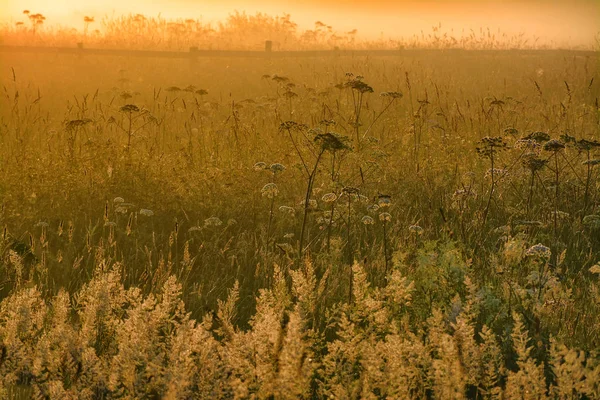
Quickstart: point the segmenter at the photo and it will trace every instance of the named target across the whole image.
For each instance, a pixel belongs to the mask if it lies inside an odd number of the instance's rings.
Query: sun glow
[[[290,2],[278,2],[267,0],[250,2],[239,0],[218,1],[214,0],[159,0],[151,2],[144,0],[131,0],[126,2],[114,0],[58,0],[50,2],[46,0],[9,0],[0,4],[0,19],[11,23],[28,22],[22,12],[26,8],[31,11],[46,16],[48,25],[60,25],[83,29],[85,16],[94,17],[97,23],[104,17],[141,13],[148,16],[161,16],[168,19],[185,18],[200,19],[205,22],[223,21],[233,10],[244,11],[250,14],[262,12],[272,15],[291,14],[292,20],[298,24],[300,29],[312,29],[317,20],[323,21],[339,32],[343,32],[358,29],[359,36],[372,38],[405,36],[431,31],[431,27],[442,23],[445,32],[458,32],[483,27],[509,34],[525,33],[532,36],[547,38],[558,43],[578,44],[591,41],[600,30],[600,2],[593,0],[576,0],[568,2],[556,0],[539,1],[535,0],[495,2],[490,0],[471,1],[467,0],[444,0],[417,2],[413,0],[401,2],[386,0],[378,0],[361,2],[341,0]]]

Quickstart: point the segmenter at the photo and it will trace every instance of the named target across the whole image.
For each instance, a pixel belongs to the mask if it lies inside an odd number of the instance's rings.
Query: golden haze
[[[600,29],[600,2],[595,0],[560,1],[556,0],[494,1],[489,0],[475,1],[440,0],[423,2],[382,0],[364,1],[336,0],[318,1],[314,0],[281,2],[268,0],[250,2],[238,0],[217,1],[179,0],[174,1],[162,0],[155,1],[133,0],[126,2],[114,0],[58,0],[51,2],[44,0],[31,0],[25,1],[9,0],[0,4],[0,14],[3,21],[18,22],[21,18],[21,11],[26,8],[48,17],[48,24],[56,23],[81,28],[83,16],[94,16],[98,20],[103,16],[140,13],[150,16],[162,15],[167,18],[200,18],[206,21],[215,21],[224,19],[234,10],[244,11],[248,13],[263,12],[270,14],[290,13],[301,29],[310,29],[318,19],[342,33],[357,28],[360,36],[367,38],[407,36],[430,31],[432,26],[442,22],[445,31],[459,31],[484,27],[510,34],[524,32],[529,35],[541,37],[546,42],[554,42],[560,45],[573,45],[590,44]]]

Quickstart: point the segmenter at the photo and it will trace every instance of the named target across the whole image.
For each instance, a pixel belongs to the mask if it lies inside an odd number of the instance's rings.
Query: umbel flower
[[[295,210],[293,207],[287,206],[280,206],[279,209],[280,212],[286,213],[290,215],[290,216],[294,216],[295,214]]]
[[[373,225],[375,222],[373,218],[367,215],[366,215],[362,217],[361,222],[365,225]]]
[[[279,163],[273,163],[275,164],[271,164],[271,165],[269,168],[273,174],[275,174],[283,172],[286,168],[285,166]]]
[[[539,243],[535,245],[526,250],[526,256],[542,258],[546,258],[546,259],[550,258],[551,254],[551,249],[545,246],[540,243]]]
[[[490,158],[499,151],[507,149],[508,145],[507,144],[502,137],[484,137],[478,142],[479,146],[475,149],[479,155],[483,157]]]
[[[409,227],[409,231],[414,234],[419,235],[421,235],[423,232],[424,231],[422,227],[418,225],[410,225]]]
[[[139,107],[133,104],[128,104],[121,107],[120,106],[120,111],[123,112],[130,112],[128,113],[138,112],[140,111]]]
[[[222,225],[222,221],[217,217],[214,216],[209,218],[204,221],[204,226],[209,227],[214,226],[214,227]]]
[[[547,132],[537,131],[530,134],[523,138],[523,139],[528,140],[532,140],[540,144],[546,142],[550,140],[550,136]]]
[[[390,207],[391,205],[391,195],[381,194],[378,196],[377,204],[379,208],[383,208]]]
[[[391,221],[391,214],[390,214],[386,212],[382,212],[384,213],[380,213],[379,216],[380,221],[385,222]]]
[[[349,139],[347,136],[341,135],[334,133],[326,133],[322,134],[316,134],[314,141],[321,144],[322,149],[328,151],[333,152],[343,150],[351,150],[350,146],[348,145]]]
[[[267,168],[267,164],[264,162],[258,162],[254,164],[253,168],[255,171],[259,171],[264,170]]]
[[[337,197],[335,193],[328,193],[322,196],[322,201],[324,201],[326,203],[331,203],[336,201]]]
[[[555,139],[554,139],[547,142],[543,145],[543,149],[547,151],[553,152],[557,152],[565,148],[565,144],[559,140]]]
[[[269,183],[265,185],[264,185],[262,189],[261,190],[262,196],[271,199],[277,196],[279,192],[277,185],[274,183]]]

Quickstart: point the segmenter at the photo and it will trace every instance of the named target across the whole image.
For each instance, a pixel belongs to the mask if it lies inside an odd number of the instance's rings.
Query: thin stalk
[[[303,252],[304,238],[306,230],[309,208],[309,203],[311,192],[318,166],[325,149],[323,148],[319,153],[312,172],[309,173],[307,189],[305,196],[304,212],[299,243],[298,256],[300,261],[302,258]]]
[[[385,266],[384,278],[385,277],[387,277],[389,267],[387,239],[387,230],[386,225],[387,227],[387,221],[383,221],[383,238]]]

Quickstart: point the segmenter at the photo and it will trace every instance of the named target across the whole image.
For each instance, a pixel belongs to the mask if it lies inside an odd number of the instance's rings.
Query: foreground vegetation
[[[0,239],[0,397],[17,398],[571,398],[600,397],[600,243],[599,182],[600,124],[598,56],[554,52],[522,57],[508,51],[479,55],[441,52],[392,58],[212,59],[190,64],[161,60],[151,64],[134,59],[12,54],[2,59],[0,121],[0,186],[2,235]]]

